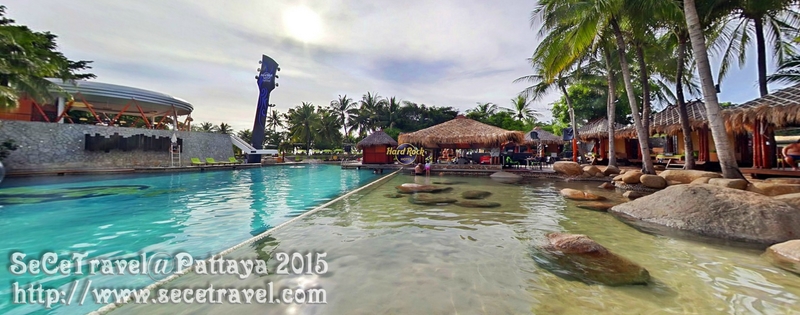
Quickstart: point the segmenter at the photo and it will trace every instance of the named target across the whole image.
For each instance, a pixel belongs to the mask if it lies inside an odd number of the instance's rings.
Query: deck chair
[[[232,164],[240,164],[244,162],[239,160],[238,160],[234,157],[229,157],[229,163]]]
[[[201,161],[199,158],[197,158],[193,157],[192,159],[191,157],[191,165],[205,165],[206,163]]]
[[[505,164],[509,167],[515,167],[515,168],[519,167],[519,162],[512,159],[511,156],[507,155],[505,157]]]
[[[206,158],[206,164],[215,165],[219,165],[230,164],[230,162],[227,162],[215,161],[214,158]]]

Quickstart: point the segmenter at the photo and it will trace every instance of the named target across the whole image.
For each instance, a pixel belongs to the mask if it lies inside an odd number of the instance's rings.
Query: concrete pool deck
[[[49,176],[84,175],[126,174],[127,173],[163,173],[186,172],[200,172],[218,170],[231,170],[263,167],[257,163],[251,163],[249,164],[210,165],[171,167],[148,167],[126,168],[107,168],[85,169],[51,169],[38,171],[36,170],[10,170],[5,176],[9,178],[18,177]]]

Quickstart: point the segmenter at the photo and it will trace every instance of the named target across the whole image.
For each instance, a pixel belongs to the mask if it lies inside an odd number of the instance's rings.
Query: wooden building
[[[395,147],[399,144],[393,138],[381,130],[380,130],[373,133],[357,143],[356,147],[363,152],[362,164],[392,164],[394,161],[394,156],[387,155],[387,148]]]

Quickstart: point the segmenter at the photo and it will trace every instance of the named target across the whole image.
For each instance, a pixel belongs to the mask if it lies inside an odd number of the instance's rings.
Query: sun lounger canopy
[[[64,82],[58,79],[49,79],[74,98],[73,109],[80,110],[87,107],[86,103],[90,104],[95,111],[100,112],[116,113],[121,111],[131,100],[135,100],[145,113],[149,115],[160,115],[166,113],[172,113],[173,107],[179,116],[190,114],[193,110],[193,106],[186,101],[167,94],[132,87],[91,81],[79,80],[72,82]],[[135,105],[130,105],[126,111],[130,113],[139,113]],[[58,96],[63,92],[53,90],[54,96]]]

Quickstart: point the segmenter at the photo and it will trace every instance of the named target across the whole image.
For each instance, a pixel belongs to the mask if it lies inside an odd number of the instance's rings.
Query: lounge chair
[[[229,157],[229,163],[232,164],[240,164],[244,162],[239,160],[238,160],[234,157]]]
[[[206,163],[201,161],[199,158],[191,158],[191,164],[194,165],[206,165]]]
[[[206,164],[213,165],[221,165],[230,164],[232,163],[228,162],[215,161],[214,158],[206,158]]]

